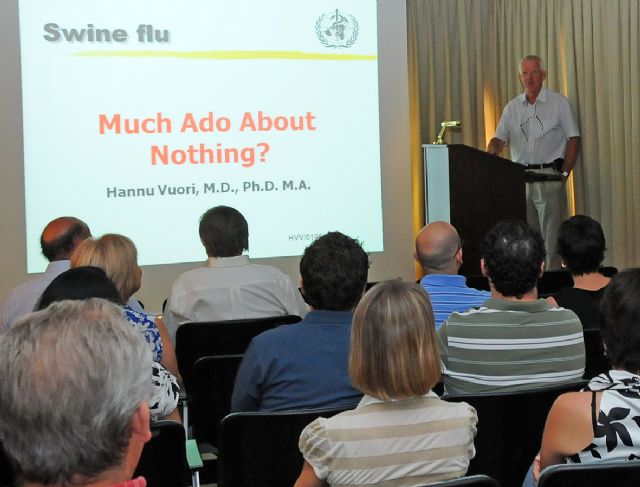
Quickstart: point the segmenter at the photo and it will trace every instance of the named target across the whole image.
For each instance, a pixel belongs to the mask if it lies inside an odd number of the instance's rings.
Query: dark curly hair
[[[369,263],[368,256],[358,241],[339,232],[331,232],[318,238],[305,250],[300,263],[300,272],[302,279],[302,286],[305,299],[310,306],[318,310],[346,311],[351,310],[356,306],[364,291],[367,281]]]
[[[541,266],[545,256],[544,242],[539,232],[531,228],[527,223],[517,220],[505,220],[496,224],[485,237],[480,246],[480,254],[483,259],[487,276],[497,291],[505,296],[520,298],[535,287],[541,271]]]
[[[606,287],[600,305],[600,323],[603,340],[606,348],[606,352],[614,368],[619,368],[634,373],[640,373],[640,268],[634,268],[619,273],[612,277],[611,281]]]
[[[201,216],[199,227],[199,235],[209,257],[231,257],[241,255],[244,250],[248,250],[248,225],[246,220],[242,214],[236,209],[226,206],[221,205],[210,209]]]
[[[582,275],[588,273],[597,272],[600,265],[604,259],[605,248],[605,237],[601,226],[596,220],[584,215],[576,215],[563,222],[560,227],[557,241],[558,245],[558,253],[571,273],[575,275]]]

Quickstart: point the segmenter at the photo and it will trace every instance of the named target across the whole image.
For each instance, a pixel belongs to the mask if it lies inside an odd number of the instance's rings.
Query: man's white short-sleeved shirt
[[[563,95],[543,88],[539,94],[534,105],[529,104],[524,93],[511,100],[504,108],[500,121],[496,130],[495,137],[509,144],[513,161],[522,164],[545,164],[564,157],[566,148],[566,143],[569,138],[580,136],[579,130],[573,116],[568,100]]]

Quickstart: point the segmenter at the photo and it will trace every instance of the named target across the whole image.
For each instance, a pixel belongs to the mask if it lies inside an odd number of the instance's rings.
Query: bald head
[[[462,263],[461,244],[460,238],[455,228],[449,223],[442,221],[438,221],[425,226],[419,233],[416,238],[415,245],[415,258],[423,267],[427,274],[457,274]]]
[[[65,216],[57,218],[48,223],[41,236],[41,246],[43,255],[50,261],[67,260],[77,245],[84,240],[91,236],[88,226],[82,221],[74,217]]]

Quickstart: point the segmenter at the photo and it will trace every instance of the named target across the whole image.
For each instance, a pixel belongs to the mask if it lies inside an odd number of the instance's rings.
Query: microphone
[[[450,121],[443,121],[441,124],[442,127],[461,127],[461,121],[457,120],[452,120]]]
[[[436,145],[440,145],[444,144],[443,137],[446,128],[451,127],[461,127],[461,121],[457,120],[448,120],[450,121],[445,121],[441,122],[441,129],[436,139],[436,140],[432,143]]]

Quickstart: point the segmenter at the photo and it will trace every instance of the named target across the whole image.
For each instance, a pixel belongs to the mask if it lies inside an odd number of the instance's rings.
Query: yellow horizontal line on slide
[[[169,58],[198,59],[241,60],[245,59],[277,59],[300,60],[325,60],[348,61],[370,61],[378,59],[376,55],[369,55],[334,53],[317,53],[298,51],[142,51],[129,50],[131,51],[82,51],[75,53],[76,56],[87,57],[126,57],[141,58],[146,57]]]

